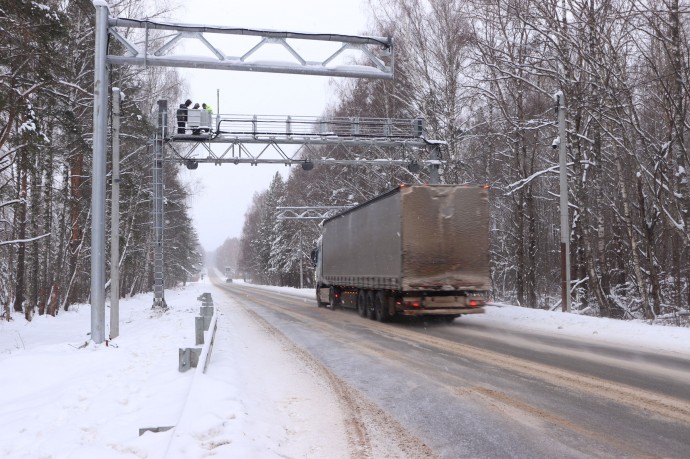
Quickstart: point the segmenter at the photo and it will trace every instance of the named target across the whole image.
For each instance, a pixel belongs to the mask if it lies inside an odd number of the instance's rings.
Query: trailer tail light
[[[484,305],[484,300],[480,299],[471,299],[466,302],[467,306],[472,307],[478,307]]]
[[[408,300],[404,302],[405,306],[417,308],[421,307],[421,301],[419,300]]]

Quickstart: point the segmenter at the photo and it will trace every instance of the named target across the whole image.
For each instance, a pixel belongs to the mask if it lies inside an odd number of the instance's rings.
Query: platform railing
[[[175,130],[171,140],[188,140],[212,138],[240,139],[263,139],[275,141],[284,140],[308,139],[423,139],[425,135],[425,124],[422,118],[409,119],[358,117],[326,117],[213,114],[209,119],[197,116],[197,110],[188,110],[187,123],[184,130]]]

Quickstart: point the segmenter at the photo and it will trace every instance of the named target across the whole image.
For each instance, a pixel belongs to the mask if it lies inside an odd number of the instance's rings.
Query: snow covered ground
[[[276,336],[206,280],[165,294],[171,311],[161,315],[151,313],[151,294],[121,301],[121,336],[106,345],[87,344],[91,313],[87,304],[54,317],[38,316],[29,324],[18,314],[12,322],[0,322],[0,458],[188,458],[207,457],[298,458],[347,457],[347,443],[341,410],[323,378],[296,356],[291,344]],[[457,319],[504,330],[527,331],[665,352],[690,355],[690,329],[657,326],[506,306],[487,307],[487,313]],[[194,346],[194,317],[199,313],[199,294],[210,291],[218,310],[218,332],[208,371],[178,372],[178,348]],[[169,431],[139,435],[139,428],[173,426]],[[277,289],[313,299],[313,290]]]
[[[152,295],[143,295],[122,301],[120,336],[107,345],[86,344],[90,327],[90,308],[84,305],[54,317],[38,316],[29,324],[19,314],[13,322],[0,322],[0,458],[193,458],[209,456],[247,458],[302,457],[339,457],[347,451],[341,417],[334,397],[319,378],[292,356],[290,347],[270,334],[209,283],[191,283],[186,288],[165,292],[170,311],[160,316],[151,312]],[[199,314],[199,294],[211,291],[219,312],[217,336],[209,367],[205,375],[197,368],[184,373],[178,372],[178,348],[194,346],[194,316]],[[171,430],[139,436],[139,428],[177,426]]]

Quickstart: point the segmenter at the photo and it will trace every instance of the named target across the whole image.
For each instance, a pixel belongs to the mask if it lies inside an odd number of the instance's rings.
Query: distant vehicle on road
[[[231,278],[226,278],[225,282],[228,283],[232,283],[233,281],[233,279]]]
[[[462,314],[483,313],[490,286],[489,263],[489,220],[488,191],[487,187],[448,185],[404,185],[324,221],[321,236],[314,254],[317,304],[321,306],[356,308],[361,316],[385,322],[397,315],[414,316],[432,315],[451,321]]]

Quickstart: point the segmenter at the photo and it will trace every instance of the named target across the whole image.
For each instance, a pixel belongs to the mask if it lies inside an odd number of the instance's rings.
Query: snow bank
[[[121,335],[107,345],[87,344],[90,325],[90,306],[83,305],[56,317],[40,316],[28,323],[18,314],[13,322],[0,322],[0,407],[0,457],[8,459],[43,458],[142,458],[191,459],[215,455],[219,457],[345,457],[347,446],[341,412],[334,396],[317,374],[292,354],[288,345],[266,331],[233,301],[206,282],[188,284],[187,288],[165,292],[170,311],[161,315],[151,312],[152,294],[120,301]],[[209,368],[203,375],[199,369],[178,373],[178,348],[194,346],[194,318],[199,312],[198,295],[211,291],[217,311],[219,326]],[[139,433],[139,428],[173,427],[168,431]]]

